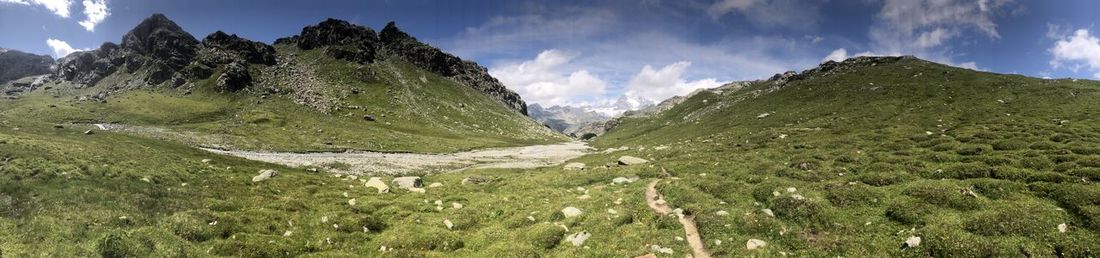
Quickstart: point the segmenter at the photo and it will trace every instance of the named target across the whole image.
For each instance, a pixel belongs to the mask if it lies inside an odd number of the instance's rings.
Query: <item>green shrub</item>
[[[557,246],[561,242],[564,237],[566,232],[562,227],[550,224],[541,223],[541,224],[533,225],[526,230],[524,238],[528,241],[525,241],[533,246],[545,249],[551,249]]]
[[[909,184],[913,185],[904,191],[909,196],[914,197],[922,200],[930,204],[961,210],[972,210],[980,207],[980,203],[976,198],[962,194],[960,190],[964,189],[953,182],[925,180]]]
[[[97,241],[96,252],[103,257],[140,257],[147,256],[153,247],[144,245],[141,242],[130,235],[120,231],[111,231]]]
[[[222,219],[209,211],[201,210],[189,210],[191,211],[178,212],[167,218],[168,229],[174,234],[184,239],[194,242],[203,242],[211,239],[228,237],[232,232],[233,221],[229,219]]]
[[[1100,148],[1090,147],[1074,147],[1070,149],[1074,154],[1085,155],[1095,155],[1100,154]]]
[[[1050,150],[1058,148],[1058,145],[1054,143],[1050,142],[1040,141],[1041,142],[1036,142],[1029,145],[1029,148],[1035,150]]]
[[[965,228],[970,232],[986,236],[998,236],[1011,235],[1022,236],[1037,235],[1053,230],[1056,225],[1065,221],[1060,211],[1055,210],[1054,207],[1046,207],[1030,202],[1019,202],[999,204],[980,212],[966,223]]]
[[[1052,167],[1056,164],[1048,158],[1044,156],[1038,157],[1030,157],[1021,159],[1019,163],[1021,167],[1030,169],[1039,170],[1044,170]]]
[[[445,228],[442,222],[437,221],[428,225],[394,225],[392,229],[384,231],[379,237],[381,244],[390,247],[401,249],[407,249],[427,251],[436,250],[457,250],[464,247],[464,243],[461,237]]]
[[[905,172],[899,172],[882,172],[866,173],[861,175],[857,177],[857,180],[871,186],[884,186],[897,184],[909,181],[915,178],[915,177]]]
[[[1049,140],[1055,142],[1060,143],[1064,143],[1069,141],[1069,140],[1073,137],[1067,134],[1055,134],[1049,138]]]
[[[902,197],[891,202],[885,211],[885,216],[892,220],[903,224],[912,225],[921,225],[925,224],[925,217],[933,213],[937,208],[934,206],[912,198]]]
[[[1023,193],[1028,190],[1027,185],[1023,183],[1005,180],[983,178],[981,179],[975,179],[967,180],[966,183],[972,184],[974,192],[975,191],[982,196],[994,199],[1000,199],[1008,197],[1016,193]]]
[[[1083,159],[1076,161],[1077,164],[1084,167],[1095,168],[1100,168],[1100,158],[1086,158],[1088,159]]]
[[[1090,180],[1096,182],[1100,181],[1100,168],[1080,168],[1078,169],[1074,169],[1069,172],[1069,174],[1075,176],[1089,179]]]
[[[992,144],[993,150],[1004,151],[1020,150],[1028,147],[1028,143],[1020,140],[1000,140],[1002,141],[997,141]]]
[[[833,186],[827,189],[827,199],[833,204],[837,206],[860,206],[873,205],[877,204],[881,194],[875,189],[863,184],[855,184],[853,185],[843,185]]]
[[[777,217],[797,222],[812,223],[820,222],[824,220],[823,213],[824,207],[817,202],[806,198],[798,198],[790,196],[782,196],[774,199],[771,207]]]
[[[927,177],[932,179],[945,178],[963,179],[974,178],[985,178],[991,176],[993,170],[989,165],[978,163],[962,163],[948,166],[935,173],[931,173],[931,177]]]
[[[967,144],[959,147],[959,148],[956,152],[957,154],[967,156],[981,155],[989,152],[992,150],[988,146],[979,144]]]

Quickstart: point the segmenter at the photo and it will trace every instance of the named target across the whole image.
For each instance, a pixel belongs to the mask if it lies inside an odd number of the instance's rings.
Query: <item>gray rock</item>
[[[462,180],[461,184],[465,185],[470,184],[476,185],[485,184],[491,183],[493,180],[491,177],[475,175],[476,176],[471,176],[467,177]]]
[[[586,166],[584,163],[574,162],[573,163],[569,163],[564,166],[564,169],[567,170],[584,170]]]
[[[757,239],[749,239],[746,243],[746,249],[751,250],[753,250],[765,247],[767,244],[765,241]]]
[[[256,176],[252,178],[253,183],[254,182],[259,182],[267,180],[277,176],[277,171],[269,169],[265,169],[260,171],[260,173]]]
[[[365,183],[365,187],[372,187],[377,189],[379,194],[380,193],[384,193],[389,192],[390,189],[388,185],[387,185],[378,177],[372,177]]]
[[[590,238],[591,234],[590,233],[586,231],[582,231],[582,232],[575,233],[570,235],[566,237],[566,241],[571,243],[575,246],[578,247],[582,246],[587,239]]]
[[[407,176],[405,177],[398,177],[393,179],[391,183],[399,188],[410,190],[417,188],[421,188],[423,187],[421,178],[416,176]]]
[[[583,214],[583,212],[578,208],[570,206],[570,207],[563,208],[561,211],[563,215],[567,218],[570,218],[579,216]]]
[[[631,156],[622,156],[618,159],[618,163],[621,165],[634,165],[647,163],[649,161],[644,159]]]

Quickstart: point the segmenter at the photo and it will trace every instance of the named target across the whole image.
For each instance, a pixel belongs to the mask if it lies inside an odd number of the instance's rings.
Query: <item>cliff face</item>
[[[0,49],[0,83],[6,82],[29,76],[47,74],[51,72],[51,68],[55,63],[54,59],[46,55],[36,55],[15,50],[4,49]]]
[[[329,19],[318,24],[304,28],[299,35],[277,40],[275,44],[292,44],[304,50],[326,47],[325,53],[330,57],[363,63],[370,63],[383,58],[400,58],[420,68],[452,79],[486,94],[499,103],[527,116],[527,106],[518,94],[508,89],[496,79],[490,76],[486,68],[473,62],[463,60],[420,41],[397,28],[394,22],[389,22],[381,32],[377,33],[371,28],[352,24],[343,20]]]

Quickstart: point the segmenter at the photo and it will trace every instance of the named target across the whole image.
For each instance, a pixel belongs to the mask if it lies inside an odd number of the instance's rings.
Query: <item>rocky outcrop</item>
[[[315,25],[305,27],[300,34],[292,37],[278,39],[275,44],[292,44],[304,50],[324,48],[324,53],[331,57],[361,63],[371,63],[384,58],[399,58],[420,68],[452,79],[484,93],[508,108],[527,115],[527,106],[518,94],[506,88],[497,80],[489,75],[487,69],[473,62],[465,61],[420,41],[397,28],[394,22],[389,22],[382,31],[377,33],[371,28],[352,24],[343,20],[329,19]]]
[[[619,125],[619,119],[610,119],[605,121],[600,121],[588,123],[583,125],[575,131],[569,134],[571,137],[579,139],[586,140],[602,135],[606,133],[615,127]]]
[[[53,58],[47,55],[36,55],[19,51],[6,49],[0,49],[0,83],[7,82],[29,76],[47,74],[51,73],[51,68],[55,63]]]
[[[177,70],[189,64],[197,54],[199,42],[190,34],[185,31],[175,23],[162,14],[154,14],[147,18],[125,35],[122,40],[121,47],[146,56],[155,57],[148,61],[161,64]]]
[[[75,53],[61,59],[54,75],[58,79],[75,83],[80,87],[94,85],[104,78],[116,72],[124,72],[132,75],[132,79],[149,86],[164,85],[171,87],[178,87],[192,81],[209,79],[219,67],[224,67],[223,73],[218,75],[216,83],[219,90],[228,91],[237,91],[252,86],[252,77],[249,71],[249,64],[275,65],[276,61],[275,49],[269,45],[245,39],[219,31],[213,33],[200,42],[162,14],[153,14],[123,36],[121,44],[105,43],[96,50]]]

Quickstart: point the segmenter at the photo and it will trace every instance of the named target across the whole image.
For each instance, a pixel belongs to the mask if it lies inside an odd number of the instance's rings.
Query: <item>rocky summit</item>
[[[43,55],[37,55],[26,53],[16,50],[0,49],[0,83],[19,79],[27,76],[49,74],[54,63],[53,58]]]

